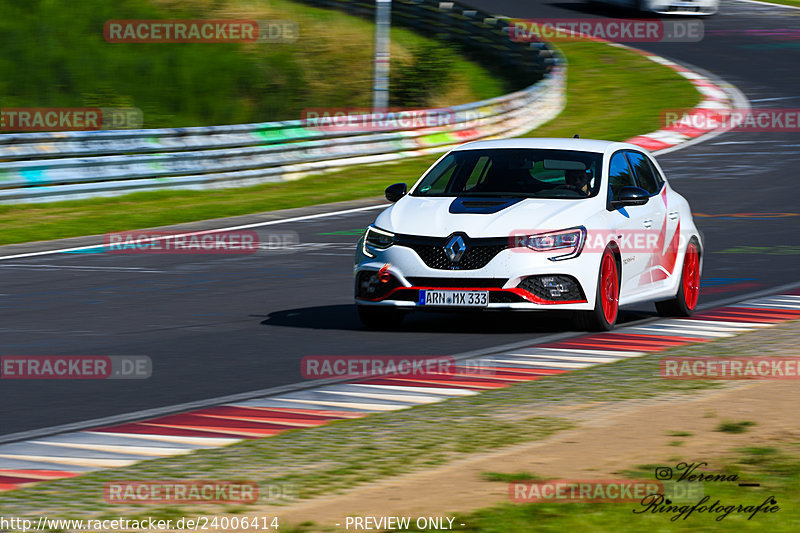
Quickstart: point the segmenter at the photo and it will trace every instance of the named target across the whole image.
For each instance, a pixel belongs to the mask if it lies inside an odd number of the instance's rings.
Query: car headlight
[[[381,251],[386,249],[393,245],[395,241],[395,234],[377,228],[373,226],[369,226],[366,231],[363,241],[362,250],[363,254],[371,258],[375,258],[375,254],[371,251]]]
[[[586,238],[586,231],[585,227],[578,227],[559,231],[530,235],[526,236],[521,240],[520,244],[532,250],[540,252],[547,252],[563,250],[563,254],[554,256],[547,258],[553,261],[563,260],[573,258],[579,255],[583,248]]]

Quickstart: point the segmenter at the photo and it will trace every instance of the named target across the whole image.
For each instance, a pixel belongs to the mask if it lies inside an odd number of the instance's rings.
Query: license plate
[[[488,291],[466,291],[444,290],[420,290],[418,303],[422,306],[444,306],[467,307],[484,307],[488,305]]]

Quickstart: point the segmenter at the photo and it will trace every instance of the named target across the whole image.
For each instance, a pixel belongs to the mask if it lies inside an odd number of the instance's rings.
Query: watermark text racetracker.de
[[[15,379],[146,379],[152,375],[152,362],[149,356],[108,356],[86,355],[6,355],[0,357],[0,378],[9,380]]]
[[[191,20],[169,20],[151,19],[149,20],[109,20],[105,22],[103,32],[105,40],[110,43],[245,43],[249,42],[268,43],[289,43],[297,41],[299,34],[299,26],[296,21],[282,20],[259,21],[253,20],[213,20],[209,19]]]
[[[128,481],[106,482],[104,489],[104,500],[109,503],[211,503],[256,503],[259,498],[259,488],[257,483],[249,481],[236,482],[232,481],[179,480],[175,481]]]
[[[621,43],[628,42],[700,42],[704,35],[704,23],[699,20],[616,19],[560,18],[542,18],[540,19],[510,19],[509,34],[512,41],[519,42],[565,42],[588,38]]]
[[[416,377],[429,376],[450,376],[457,372],[456,362],[452,357],[446,356],[348,356],[306,356],[301,359],[301,373],[305,379],[316,379],[341,378],[352,379],[365,377],[388,376]]]
[[[509,496],[512,502],[578,502],[582,501],[603,502],[638,502],[650,494],[664,493],[663,483],[645,480],[551,480],[549,481],[525,481],[513,482],[509,484]]]
[[[140,129],[143,124],[142,110],[135,108],[87,107],[12,107],[5,107],[0,110],[0,131],[7,132],[83,131],[127,129]]]
[[[299,247],[299,235],[292,231],[259,233],[254,231],[212,231],[192,233],[137,230],[105,234],[103,250],[108,253],[125,254],[254,254],[260,251],[279,252],[293,252]]]
[[[800,132],[800,108],[735,108],[733,109],[668,109],[661,112],[662,123],[664,128],[706,131],[723,128],[727,130],[738,132]]]
[[[250,481],[197,480],[132,481],[120,481],[106,482],[103,489],[103,495],[105,502],[113,504],[149,504],[222,503],[250,504],[259,502],[274,503],[284,503],[296,501],[300,495],[297,485],[282,483],[270,483],[262,485]]]
[[[351,379],[382,376],[445,379],[469,376],[477,378],[496,375],[496,366],[491,359],[479,358],[456,361],[452,356],[382,356],[338,355],[336,356],[306,356],[301,359],[301,373],[305,379]]]
[[[666,379],[701,380],[745,380],[749,379],[760,380],[772,379],[777,380],[795,380],[800,379],[800,356],[782,356],[718,357],[706,356],[704,357],[665,357],[660,360],[660,376]]]
[[[432,109],[390,108],[377,113],[368,108],[309,108],[302,111],[301,120],[303,127],[323,132],[337,132],[386,131],[452,127],[460,129],[468,129],[483,126],[487,120],[479,110],[461,110],[457,112],[449,108]]]

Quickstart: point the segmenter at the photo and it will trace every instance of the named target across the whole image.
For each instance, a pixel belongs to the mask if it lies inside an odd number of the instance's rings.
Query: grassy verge
[[[0,224],[6,229],[0,236],[0,244],[27,242],[149,227],[382,195],[383,188],[397,181],[412,182],[437,158],[431,156],[412,159],[393,164],[353,166],[341,171],[284,183],[211,191],[166,191],[138,193],[110,199],[95,199],[34,205],[0,206]],[[560,45],[570,63],[567,107],[560,116],[530,134],[537,136],[571,136],[577,132],[583,137],[623,140],[658,128],[661,110],[665,108],[690,107],[700,100],[694,87],[670,69],[656,64],[632,52],[603,44],[587,42],[571,42]]]
[[[725,512],[693,512],[674,510],[659,512],[664,506],[649,507],[650,501],[630,503],[571,503],[551,502],[501,505],[458,516],[454,522],[467,524],[460,530],[469,533],[515,533],[530,532],[533,523],[536,531],[547,532],[578,531],[607,532],[630,531],[749,531],[794,532],[800,522],[800,460],[797,449],[782,450],[774,447],[751,447],[740,450],[728,463],[714,469],[720,473],[735,474],[749,482],[760,483],[758,488],[739,487],[736,483],[702,482],[704,495],[710,498],[704,505],[709,506],[719,499],[720,507],[741,506],[758,506],[772,495],[780,509],[772,514],[758,513],[749,520],[750,512],[740,513],[733,511],[725,516]],[[642,478],[653,481],[653,469],[651,465],[644,465],[638,470],[629,474],[628,479]],[[671,504],[678,507],[694,506],[701,498]]]
[[[583,138],[593,138],[613,140],[625,140],[637,135],[657,130],[662,126],[661,113],[664,109],[692,107],[700,101],[700,96],[692,85],[674,71],[632,52],[603,44],[581,41],[557,43],[568,58],[568,100],[566,109],[556,119],[526,135],[530,137],[571,137],[577,133]]]
[[[800,7],[800,0],[763,0],[769,3],[779,4],[784,5],[796,7]]]
[[[192,0],[129,0],[122,2],[87,0],[69,3],[0,1],[0,31],[5,37],[0,45],[0,91],[3,107],[79,107],[83,106],[138,107],[143,111],[144,127],[181,127],[296,119],[304,108],[335,107],[371,107],[373,48],[370,38],[375,25],[368,20],[285,0],[223,0],[203,3]],[[103,36],[104,21],[139,19],[282,20],[296,22],[300,33],[295,43],[107,43]],[[507,93],[508,84],[484,68],[444,48],[441,59],[447,82],[435,87],[430,97],[456,104]],[[393,71],[409,64],[418,47],[441,47],[436,41],[402,28],[392,28]]]
[[[76,478],[43,483],[26,489],[0,494],[0,507],[13,516],[35,511],[49,516],[88,517],[104,513],[125,514],[145,512],[152,517],[163,513],[191,513],[187,509],[143,507],[113,507],[102,500],[104,482],[125,480],[202,479],[252,480],[262,485],[292,484],[302,498],[331,493],[362,483],[390,477],[442,464],[473,454],[540,439],[571,426],[574,415],[556,416],[558,412],[575,413],[594,401],[611,407],[629,399],[644,399],[674,394],[683,397],[695,391],[732,385],[710,381],[664,380],[659,375],[660,356],[736,356],[780,354],[795,347],[800,321],[710,343],[677,348],[658,354],[620,361],[476,395],[355,420],[340,421],[321,427],[291,431],[269,438],[245,442],[220,449],[204,450],[185,456],[152,460],[131,467],[95,472]],[[205,512],[247,512],[246,508],[231,509],[203,506]]]

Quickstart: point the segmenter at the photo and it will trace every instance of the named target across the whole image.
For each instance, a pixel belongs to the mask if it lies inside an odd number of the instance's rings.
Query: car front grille
[[[430,268],[442,270],[473,270],[483,268],[499,253],[509,247],[509,239],[504,237],[498,238],[479,238],[475,239],[463,237],[466,249],[459,261],[452,261],[446,256],[445,247],[451,237],[438,238],[404,235],[397,235],[395,245],[407,247],[415,251],[425,264]]]

